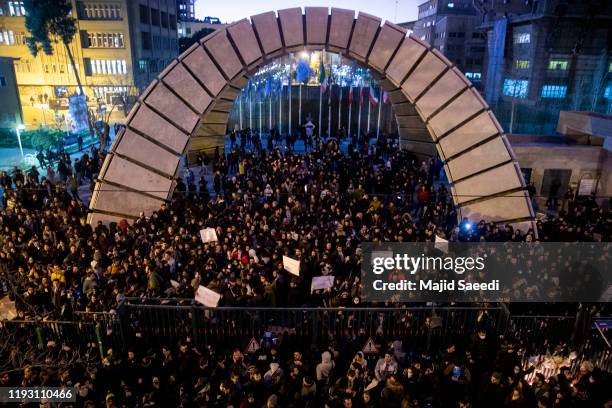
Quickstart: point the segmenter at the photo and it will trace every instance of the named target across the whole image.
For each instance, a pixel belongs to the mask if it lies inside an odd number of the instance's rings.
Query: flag
[[[320,74],[319,81],[321,85],[320,86],[320,90],[321,94],[325,93],[327,88],[328,83],[325,70],[325,66],[321,60],[320,69]]]
[[[370,104],[374,105],[375,106],[379,103],[379,99],[375,92],[375,89],[370,86],[369,89],[369,98]]]
[[[296,68],[296,79],[298,83],[302,83],[308,80],[309,77],[311,73],[311,70],[308,64],[305,60],[300,60],[297,65]]]
[[[364,87],[360,87],[360,92],[359,101],[361,107],[363,105],[364,95]]]
[[[349,88],[348,102],[349,106],[351,106],[353,101],[353,88],[351,85]]]
[[[262,82],[261,82],[256,85],[255,98],[257,102],[260,102],[262,99],[262,95],[265,91],[265,84]]]
[[[249,80],[246,87],[246,100],[251,100],[252,98],[252,91],[254,87],[253,81]]]
[[[388,104],[390,101],[389,95],[386,91],[384,92],[383,93],[383,102],[384,104]]]
[[[264,97],[266,97],[272,93],[272,80],[270,76],[268,76],[266,80],[264,92]]]

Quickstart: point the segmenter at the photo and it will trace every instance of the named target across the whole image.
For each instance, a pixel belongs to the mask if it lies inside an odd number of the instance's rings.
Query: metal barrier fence
[[[467,346],[472,337],[480,327],[491,335],[524,348],[527,356],[553,354],[559,345],[569,344],[571,349],[577,351],[581,357],[571,362],[575,368],[585,358],[612,369],[611,351],[595,330],[584,330],[592,324],[586,321],[580,329],[575,317],[539,316],[511,316],[505,305],[481,307],[336,308],[207,308],[182,299],[164,299],[162,304],[158,301],[127,298],[116,313],[76,313],[73,321],[0,321],[0,337],[11,336],[16,340],[25,339],[43,344],[50,340],[71,345],[97,345],[104,355],[110,349],[121,352],[130,347],[172,345],[189,338],[197,345],[229,346],[244,349],[252,338],[273,342],[280,337],[294,345],[306,348],[330,340],[363,343],[369,338],[373,338],[376,344],[384,344],[397,339],[402,340],[404,349],[416,351],[425,350],[436,351],[450,343]]]
[[[252,338],[261,339],[269,332],[271,337],[283,335],[302,346],[307,346],[326,339],[375,338],[380,342],[401,338],[405,347],[424,350],[451,342],[461,342],[471,337],[480,326],[492,334],[497,334],[506,323],[507,315],[503,307],[480,308],[476,307],[447,307],[443,308],[421,307],[393,308],[336,308],[332,309],[310,308],[235,308],[221,307],[212,309],[194,305],[160,305],[142,304],[140,300],[127,299],[122,308],[122,314],[130,328],[126,331],[131,337],[128,342],[134,342],[138,338],[145,338],[156,344],[174,344],[189,337],[196,344],[224,345],[231,344],[241,346]]]
[[[118,314],[112,313],[93,313],[77,312],[72,321],[41,320],[20,320],[0,321],[0,338],[5,339],[11,338],[18,342],[25,342],[30,345],[45,347],[50,340],[59,345],[65,344],[71,347],[79,347],[94,344],[101,350],[107,351],[111,349],[122,351],[125,345],[121,321]]]

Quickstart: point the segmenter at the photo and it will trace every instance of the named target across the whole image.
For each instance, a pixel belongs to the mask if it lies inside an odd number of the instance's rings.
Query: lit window
[[[517,69],[528,69],[530,65],[530,61],[528,60],[516,60],[516,65],[515,65]]]
[[[525,44],[530,43],[530,33],[515,33],[514,36],[514,43],[517,44]]]
[[[12,16],[24,16],[25,14],[25,10],[23,5],[24,1],[9,1],[8,3],[9,11],[9,15]]]
[[[453,2],[449,2],[447,5],[448,8],[454,8],[454,6],[455,6]]]
[[[480,80],[482,75],[478,72],[466,72],[465,74],[466,78],[473,80]]]
[[[605,88],[603,97],[607,99],[612,100],[612,85],[609,85]]]
[[[561,99],[566,97],[567,91],[567,86],[563,85],[545,85],[542,87],[541,96],[542,98],[555,99]]]
[[[609,63],[608,72],[612,72],[612,62]]]
[[[525,80],[505,79],[503,86],[503,95],[519,98],[527,98],[528,85],[529,81]]]
[[[568,66],[568,61],[564,60],[550,60],[549,63],[548,69],[551,70],[567,70]]]

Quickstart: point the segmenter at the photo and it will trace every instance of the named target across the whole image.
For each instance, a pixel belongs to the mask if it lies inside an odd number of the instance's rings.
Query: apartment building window
[[[509,96],[517,98],[527,98],[528,86],[529,80],[505,79],[503,85],[503,95]]]
[[[526,44],[530,43],[530,33],[515,33],[514,36],[514,44]]]
[[[24,3],[23,1],[10,1],[9,0],[8,5],[9,16],[25,16],[25,12]]]
[[[168,15],[167,13],[162,11],[161,14],[161,26],[164,28],[168,28]]]
[[[478,32],[473,32],[472,35],[472,39],[483,39],[485,37],[484,33]]]
[[[564,60],[556,60],[554,59],[549,61],[548,69],[557,71],[562,70],[567,70],[568,66],[568,61]]]
[[[7,86],[7,82],[5,77],[4,76],[0,76],[0,87],[5,87]]]
[[[541,97],[547,99],[562,99],[566,97],[567,91],[567,86],[563,85],[543,85],[541,92]]]
[[[148,61],[145,59],[140,59],[138,62],[138,71],[141,75],[142,74],[147,72],[148,65]]]
[[[123,75],[127,74],[127,68],[125,60],[103,60],[85,59],[87,64],[89,64],[88,72],[92,75]]]
[[[447,5],[448,8],[454,8],[455,6],[456,5],[452,2],[449,2]]]
[[[612,100],[612,84],[611,84],[607,86],[604,91],[603,97],[606,99]]]
[[[149,24],[149,8],[145,5],[141,5],[139,6],[140,16],[140,22],[143,24]]]
[[[470,48],[470,52],[473,52],[480,53],[485,51],[485,47],[483,46],[471,46]]]
[[[473,80],[471,81],[476,81],[481,80],[482,74],[479,72],[466,72],[465,74],[466,78]]]
[[[87,46],[90,48],[124,48],[124,37],[123,33],[109,33],[91,32],[87,32]]]
[[[79,2],[77,5],[79,12],[79,14],[82,19],[93,20],[122,20],[122,12],[120,4],[94,4]]]
[[[170,27],[172,30],[176,30],[177,28],[176,16],[173,14],[169,14],[169,23]]]
[[[14,45],[15,43],[15,36],[13,31],[11,30],[3,30],[5,31],[0,31],[0,45]]]
[[[516,59],[515,66],[518,69],[528,69],[530,66],[530,61],[528,60],[519,60],[521,59],[517,60]]]
[[[612,62],[610,62],[608,68],[608,72],[612,72]]]
[[[157,9],[152,8],[151,11],[151,21],[152,25],[157,26],[161,25],[160,24],[160,19],[159,10]]]
[[[142,31],[144,32],[141,32],[141,37],[142,45],[143,49],[148,50],[149,50],[152,48],[152,44],[151,33]]]

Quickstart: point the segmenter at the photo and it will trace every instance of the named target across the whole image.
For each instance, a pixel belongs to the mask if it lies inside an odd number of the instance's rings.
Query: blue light
[[[471,230],[472,226],[472,224],[468,222],[464,224],[464,227],[466,231],[467,231]]]

